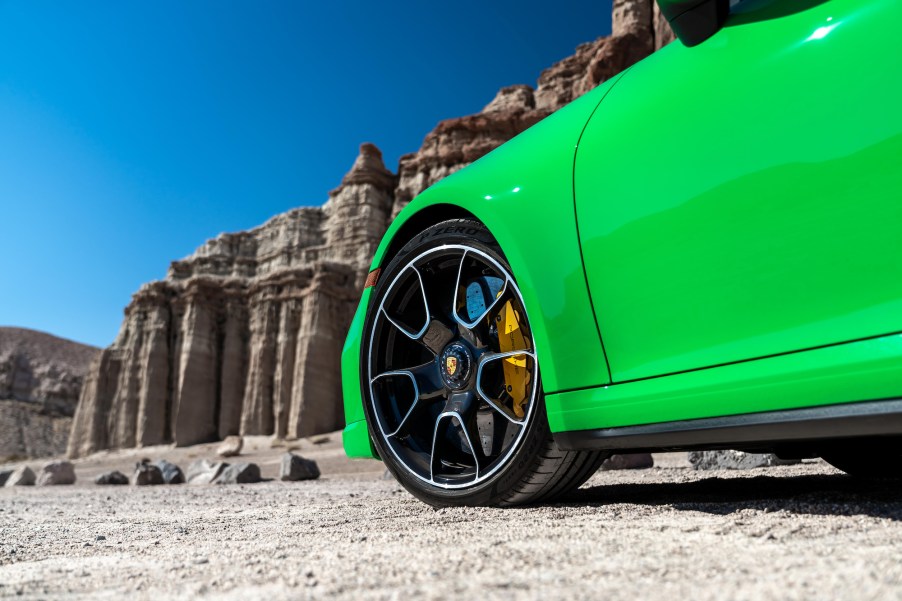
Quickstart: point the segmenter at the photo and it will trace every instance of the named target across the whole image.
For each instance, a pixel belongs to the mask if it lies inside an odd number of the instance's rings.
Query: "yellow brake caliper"
[[[514,414],[521,419],[525,414],[525,406],[527,402],[527,387],[529,383],[530,376],[527,366],[527,355],[520,355],[503,359],[503,370],[506,389],[508,393],[512,398],[512,407]],[[513,307],[511,301],[507,301],[497,318],[499,346],[501,352],[526,349],[527,345],[520,325],[519,314]]]

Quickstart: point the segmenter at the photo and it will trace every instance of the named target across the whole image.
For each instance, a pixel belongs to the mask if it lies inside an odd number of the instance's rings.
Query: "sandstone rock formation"
[[[392,217],[426,187],[472,162],[583,93],[647,55],[668,41],[666,25],[655,19],[651,0],[615,0],[613,34],[577,48],[576,54],[543,71],[536,89],[523,85],[506,87],[478,114],[443,121],[427,135],[420,150],[400,158],[397,176],[385,168],[378,148],[364,143],[352,168],[322,208],[292,209],[249,231],[217,236],[184,260],[173,262],[166,279],[145,285],[132,297],[118,339],[100,354],[85,385],[69,443],[69,455],[78,456],[102,449],[167,443],[188,445],[236,435],[272,434],[279,438],[295,438],[338,429],[343,425],[339,364],[340,350],[372,256]]]
[[[55,455],[65,451],[73,414],[90,364],[100,349],[40,332],[20,328],[0,327],[0,460]]]
[[[126,310],[124,323],[114,344],[101,352],[86,383],[69,444],[69,455],[78,456],[97,450],[174,442],[185,446],[234,435],[275,434],[280,438],[305,436],[341,428],[340,376],[337,367],[344,338],[373,254],[388,221],[396,178],[384,167],[379,149],[364,143],[355,164],[322,208],[299,208],[277,216],[258,228],[235,234],[223,234],[200,247],[191,257],[172,263],[167,278],[141,287]]]

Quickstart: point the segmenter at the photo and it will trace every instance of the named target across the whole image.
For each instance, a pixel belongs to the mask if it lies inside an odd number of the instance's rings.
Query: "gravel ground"
[[[0,489],[0,597],[39,598],[222,599],[383,598],[766,599],[902,599],[902,499],[897,485],[861,485],[821,462],[737,472],[694,472],[682,455],[658,455],[655,469],[626,472],[600,472],[564,504],[515,509],[432,509],[409,496],[373,461],[345,460],[336,435],[320,446],[305,441],[299,452],[318,461],[324,473],[319,481],[230,486],[98,487],[89,478],[105,469],[124,468],[141,455],[168,457],[186,465],[193,457],[213,455],[210,447],[148,449],[99,455],[75,464],[80,480],[75,486]],[[243,459],[260,462],[265,475],[273,475],[280,452],[261,440],[251,443]]]

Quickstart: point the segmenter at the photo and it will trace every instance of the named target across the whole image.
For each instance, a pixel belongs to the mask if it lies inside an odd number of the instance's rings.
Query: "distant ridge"
[[[53,362],[86,372],[100,348],[57,336],[42,331],[11,326],[0,326],[0,356],[6,351],[17,350],[43,362]]]
[[[65,451],[72,419],[86,375],[92,362],[99,352],[98,348],[38,331],[23,328],[0,326],[0,460],[61,454]]]

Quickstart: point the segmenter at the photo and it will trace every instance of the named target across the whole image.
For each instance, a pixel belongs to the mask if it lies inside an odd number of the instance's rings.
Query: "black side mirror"
[[[685,46],[694,46],[706,40],[719,30],[724,24],[729,13],[730,5],[729,0],[657,0],[662,13],[669,23],[676,36]]]

